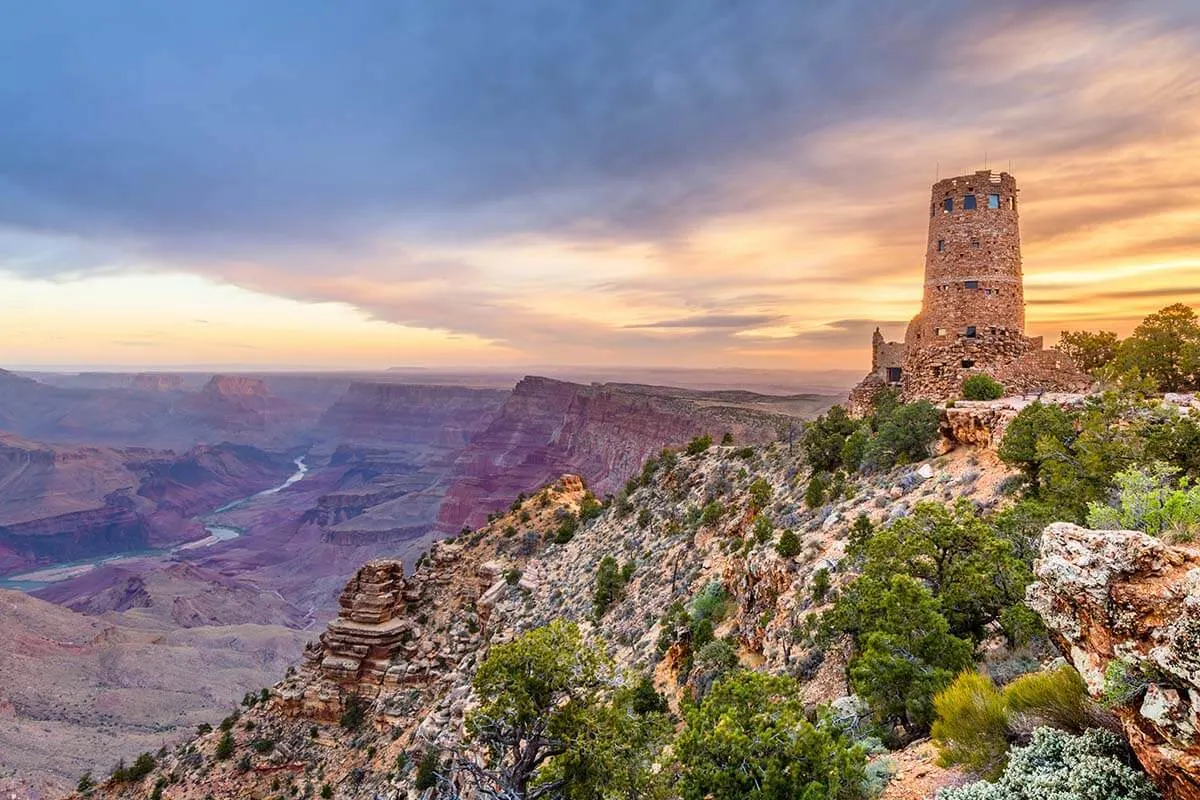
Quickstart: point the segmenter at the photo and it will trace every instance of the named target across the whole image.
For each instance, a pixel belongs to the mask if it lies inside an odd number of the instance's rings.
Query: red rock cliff
[[[581,385],[538,377],[527,377],[520,381],[494,420],[457,459],[449,479],[449,488],[437,520],[440,531],[457,532],[463,525],[482,526],[488,513],[507,506],[518,493],[530,491],[566,473],[580,474],[598,496],[615,491],[651,456],[667,446],[678,446],[705,432],[717,438],[730,431],[738,442],[762,442],[774,438],[781,417],[771,414],[611,385]]]

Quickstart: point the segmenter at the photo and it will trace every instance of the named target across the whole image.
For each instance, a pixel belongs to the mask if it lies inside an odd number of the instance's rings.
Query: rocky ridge
[[[675,706],[692,685],[677,685],[681,655],[673,644],[661,649],[665,612],[674,601],[687,602],[714,584],[726,596],[727,611],[714,633],[737,638],[739,659],[747,665],[805,675],[807,703],[829,702],[847,695],[844,654],[832,649],[822,661],[796,642],[792,632],[822,606],[813,593],[814,575],[827,569],[835,586],[849,578],[838,570],[851,522],[861,512],[878,521],[900,516],[918,500],[968,496],[985,505],[999,502],[998,484],[1006,473],[989,454],[964,451],[867,481],[853,498],[815,511],[803,508],[797,456],[779,444],[762,448],[714,447],[702,455],[678,457],[629,495],[627,508],[618,502],[563,543],[553,541],[562,517],[577,509],[586,491],[573,475],[513,505],[507,513],[469,535],[435,545],[408,578],[396,561],[377,560],[362,567],[343,592],[339,618],[307,649],[304,663],[231,727],[237,753],[249,753],[248,770],[212,757],[222,732],[203,735],[164,758],[156,776],[169,776],[164,798],[255,797],[282,790],[313,791],[328,783],[338,798],[417,797],[410,772],[396,766],[429,747],[452,747],[462,739],[464,718],[476,701],[469,686],[473,669],[491,646],[554,619],[567,618],[605,637],[620,665],[637,672],[653,667],[656,682]],[[592,599],[597,564],[606,554],[633,565],[622,597],[597,620]],[[764,476],[774,489],[767,509],[777,528],[761,540],[754,535],[749,485],[755,476]],[[802,535],[801,553],[782,557],[773,544],[785,526]],[[956,778],[917,757],[907,771],[944,782]],[[697,525],[690,510],[715,502],[723,508],[718,519]],[[263,737],[273,742],[271,753],[254,755],[252,744]],[[139,788],[125,787],[131,797],[150,792],[152,778]]]

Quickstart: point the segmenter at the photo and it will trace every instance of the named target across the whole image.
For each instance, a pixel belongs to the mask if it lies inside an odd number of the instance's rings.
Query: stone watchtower
[[[872,373],[851,393],[851,407],[862,412],[879,389],[888,385],[899,387],[905,399],[947,400],[960,396],[963,379],[974,373],[987,373],[1004,383],[1009,393],[1081,388],[1088,380],[1060,354],[1042,350],[1042,339],[1024,336],[1025,314],[1016,181],[1009,173],[982,172],[940,180],[932,186],[921,311],[910,323],[903,343],[885,342],[877,330],[872,345]]]

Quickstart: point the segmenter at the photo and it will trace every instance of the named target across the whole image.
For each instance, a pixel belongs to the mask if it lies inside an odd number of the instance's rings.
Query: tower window
[[[977,334],[977,326],[967,326],[966,331],[966,336],[969,338],[975,338]]]
[[[962,368],[967,369],[973,368],[975,365],[975,361],[968,359],[964,359],[961,363]]]
[[[943,209],[944,213],[950,213],[953,209],[954,203],[953,198],[946,198],[943,202]]]
[[[963,199],[963,206],[964,210],[975,210],[977,206],[977,200],[975,195],[971,194],[965,196]]]
[[[1000,209],[1000,194],[988,194],[988,209]]]
[[[979,289],[979,280],[965,280],[964,283],[964,288],[971,290],[975,290]]]
[[[976,250],[980,249],[980,240],[971,240],[971,249]]]
[[[936,335],[940,337],[947,335],[947,329],[943,327],[939,327],[935,329]]]
[[[937,251],[942,253],[945,249],[945,240],[939,239],[937,242]]]
[[[901,373],[902,371],[900,367],[887,367],[887,381],[890,383],[898,383],[901,379]]]

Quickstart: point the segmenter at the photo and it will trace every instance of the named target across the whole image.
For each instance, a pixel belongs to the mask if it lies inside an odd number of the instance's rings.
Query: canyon
[[[530,376],[507,385],[496,375],[437,376],[446,383],[415,382],[425,374],[135,374],[21,375],[0,371],[0,588],[13,612],[0,615],[0,635],[24,643],[0,659],[0,669],[16,675],[42,656],[57,665],[40,679],[0,689],[0,706],[14,731],[40,730],[43,742],[28,759],[0,758],[0,789],[62,792],[84,769],[105,771],[116,754],[130,757],[150,742],[145,723],[157,706],[162,718],[151,736],[174,742],[207,711],[209,720],[238,696],[274,682],[283,664],[297,662],[304,641],[338,614],[338,595],[361,564],[383,557],[412,565],[434,542],[509,506],[516,494],[532,492],[564,472],[580,473],[599,493],[615,492],[648,456],[702,434],[748,443],[772,441],[832,404],[837,397],[798,389],[789,395],[628,384],[585,384]],[[65,677],[75,670],[91,677],[96,659],[123,666],[128,642],[147,667],[69,688]],[[186,679],[189,662],[212,674],[198,683]],[[61,699],[53,708],[28,700],[39,693]],[[166,691],[187,695],[168,710]]]

